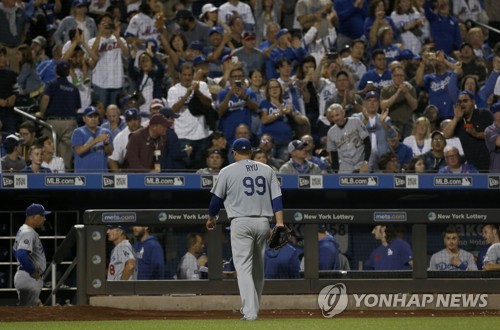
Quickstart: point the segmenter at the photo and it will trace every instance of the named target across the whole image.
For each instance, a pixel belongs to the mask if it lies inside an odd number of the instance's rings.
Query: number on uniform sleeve
[[[109,268],[110,275],[115,275],[115,269],[114,265],[110,265]]]
[[[254,178],[250,177],[247,177],[243,178],[242,182],[243,186],[247,189],[243,192],[248,196],[252,196],[255,192],[259,195],[264,195],[266,192],[266,181],[264,177],[262,176],[258,176]]]

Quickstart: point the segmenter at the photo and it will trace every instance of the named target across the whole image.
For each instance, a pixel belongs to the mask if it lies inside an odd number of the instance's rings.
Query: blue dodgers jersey
[[[408,264],[412,259],[412,251],[410,245],[406,241],[396,238],[386,246],[381,245],[373,250],[367,263],[365,268],[369,270],[410,270],[411,266]]]

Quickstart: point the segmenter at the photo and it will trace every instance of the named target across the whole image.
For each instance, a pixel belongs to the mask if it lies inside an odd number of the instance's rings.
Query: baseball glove
[[[269,247],[272,249],[277,250],[281,248],[287,244],[288,243],[289,235],[289,229],[284,226],[275,226],[272,230],[271,235],[269,241]]]

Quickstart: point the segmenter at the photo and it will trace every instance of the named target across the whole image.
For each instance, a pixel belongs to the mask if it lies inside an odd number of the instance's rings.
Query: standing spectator
[[[16,94],[18,93],[17,78],[17,74],[8,67],[8,49],[0,44],[0,120],[3,124],[3,131],[7,133],[13,133],[17,131],[17,117],[13,109],[16,99]]]
[[[189,233],[186,238],[187,240],[187,252],[182,258],[179,264],[177,271],[177,279],[198,280],[201,278],[200,269],[201,267],[206,265],[207,261],[208,261],[206,255],[202,254],[204,247],[203,239],[200,234],[194,233]]]
[[[210,31],[210,27],[203,23],[195,19],[191,11],[185,9],[181,9],[176,12],[176,22],[179,26],[179,30],[184,36],[187,42],[187,45],[191,44],[193,41],[197,41],[201,42],[204,46],[208,45],[208,35]]]
[[[282,174],[305,174],[309,175],[322,174],[321,170],[318,165],[308,160],[307,159],[307,151],[305,150],[307,143],[305,143],[300,140],[294,140],[289,143],[288,148],[288,152],[290,155],[290,160],[284,163],[278,171]]]
[[[295,74],[294,65],[298,63],[307,53],[306,49],[303,48],[298,42],[292,43],[292,38],[290,32],[286,29],[282,29],[276,34],[277,46],[271,51],[269,56],[272,62],[274,63],[279,74],[280,67],[286,62],[291,68],[290,76]],[[268,78],[275,77],[274,73],[271,77],[267,71]]]
[[[364,36],[368,39],[369,45],[372,49],[376,46],[377,40],[377,35],[380,29],[383,27],[389,26],[398,36],[397,31],[398,31],[391,17],[386,16],[386,2],[383,0],[374,0],[370,2],[368,10],[368,15],[364,22]]]
[[[458,93],[458,75],[461,75],[460,63],[453,64],[447,60],[443,52],[428,52],[423,54],[421,61],[416,73],[416,84],[429,94],[429,103],[436,106],[439,110],[439,121],[453,117],[453,105],[456,101]],[[424,70],[426,65],[430,65],[434,67],[434,71],[424,75]]]
[[[252,31],[254,30],[255,21],[251,7],[247,4],[238,0],[229,0],[221,5],[218,12],[219,18],[222,23],[229,25],[230,20],[237,14],[243,20],[245,30]]]
[[[328,31],[328,26],[326,20],[320,19],[320,17],[325,17],[332,12],[333,6],[332,1],[328,0],[298,0],[295,9],[296,24],[294,24],[294,28],[299,29],[306,31],[313,27],[319,20],[320,24],[318,30],[319,37],[317,38],[322,38],[327,35]]]
[[[380,49],[377,49],[372,52],[372,60],[374,65],[373,69],[367,71],[361,78],[357,87],[360,94],[363,95],[371,91],[377,91],[378,94],[381,89],[390,85],[393,83],[391,72],[387,68],[387,60],[384,51]]]
[[[61,61],[56,64],[56,70],[57,78],[47,84],[40,101],[40,111],[34,115],[40,118],[46,118],[47,123],[51,125],[57,137],[57,149],[58,155],[64,159],[66,169],[71,169],[72,165],[73,153],[71,140],[73,132],[77,127],[76,115],[77,109],[81,108],[81,103],[79,90],[66,79],[69,74],[69,64],[65,61]]]
[[[500,173],[500,102],[497,102],[491,106],[490,110],[493,116],[493,123],[485,129],[484,134],[485,143],[488,150],[490,159],[489,170],[492,173]]]
[[[29,153],[29,157],[30,165],[28,165],[21,170],[21,172],[28,173],[51,173],[51,170],[49,168],[42,166],[43,158],[42,153],[42,149],[39,145],[34,145],[30,147]]]
[[[467,271],[474,271],[478,270],[475,262],[474,257],[471,253],[459,248],[460,237],[457,228],[453,225],[449,225],[443,233],[443,238],[445,249],[437,252],[432,255],[430,261],[429,270],[434,271],[460,271],[458,270]]]
[[[37,72],[31,49],[28,45],[24,44],[19,46],[16,55],[20,72],[17,79],[19,90],[19,94],[16,100],[16,105],[29,106],[33,105],[44,88],[43,82]]]
[[[113,150],[113,144],[112,135],[109,130],[99,126],[99,116],[98,111],[95,107],[91,106],[85,109],[83,118],[85,125],[78,128],[73,132],[72,140],[72,144],[74,151],[75,163],[74,172],[107,172],[107,159]]]
[[[113,152],[108,158],[108,164],[111,171],[116,172],[120,172],[123,165],[129,140],[130,135],[136,131],[141,127],[141,118],[137,109],[133,108],[128,108],[124,113],[126,124],[127,126],[119,133],[116,136],[113,140]]]
[[[386,87],[383,87],[381,91],[381,98],[380,107],[383,109],[389,108],[389,114],[391,118],[393,126],[397,127],[401,133],[402,140],[411,134],[413,123],[413,113],[417,108],[418,102],[415,88],[410,83],[405,80],[405,73],[403,67],[397,66],[391,70],[392,76],[392,84]]]
[[[353,76],[355,87],[357,88],[360,80],[364,75],[367,71],[367,67],[363,62],[365,55],[366,43],[364,39],[355,39],[352,43],[350,47],[351,50],[350,55],[342,59],[344,66],[345,64]]]
[[[129,50],[126,41],[120,35],[120,28],[113,24],[113,17],[109,14],[104,14],[98,21],[99,27],[99,31],[96,37],[89,40],[88,45],[97,56],[98,60],[94,65],[92,73],[92,85],[95,92],[105,107],[111,104],[116,103],[116,99],[122,90],[124,77],[123,58],[129,57]]]
[[[248,76],[249,72],[253,70],[257,70],[263,72],[265,65],[266,57],[256,46],[256,37],[253,32],[245,31],[242,36],[242,42],[243,46],[232,51],[232,55],[238,57],[239,61],[243,64],[243,68],[245,71],[245,76]]]
[[[112,140],[114,140],[118,133],[122,131],[126,126],[126,121],[122,118],[120,110],[116,104],[110,104],[106,109],[106,120],[102,123],[101,127],[106,129],[110,131]]]
[[[325,102],[325,111],[331,104],[336,103],[340,104],[344,108],[346,113],[346,117],[349,117],[356,113],[362,112],[362,107],[363,101],[362,97],[358,94],[356,92],[352,76],[348,71],[342,70],[335,75],[335,85],[337,92],[330,98]],[[318,119],[322,122],[328,126],[329,124],[326,117],[326,113]]]
[[[483,268],[484,259],[488,251],[489,247],[495,244],[500,243],[500,234],[499,236],[500,230],[498,224],[484,224],[482,230],[482,234],[483,238],[488,246],[484,249],[478,253],[477,261],[477,265],[479,270],[483,270],[484,266]],[[493,264],[492,264],[485,268],[490,268]],[[491,258],[490,261],[494,261]],[[499,263],[497,259],[497,264]]]
[[[155,236],[150,234],[149,227],[139,226],[133,226],[133,233],[137,241],[133,246],[133,248],[137,262],[137,280],[161,280],[165,278],[164,273],[164,255],[162,247]]]
[[[259,149],[266,153],[266,154],[268,161],[268,165],[277,169],[278,169],[283,165],[285,161],[279,158],[274,157],[274,140],[272,135],[266,133],[261,135],[259,142]]]
[[[457,18],[453,16],[450,10],[450,4],[449,0],[437,0],[436,4],[437,8],[433,11],[431,8],[431,0],[426,0],[424,7],[426,17],[430,24],[431,39],[435,42],[435,49],[443,51],[446,55],[451,55],[452,51],[459,49],[462,43],[462,39]]]
[[[381,245],[372,251],[368,260],[365,264],[365,270],[411,270],[413,261],[412,258],[412,251],[410,245],[405,241],[396,237],[395,228],[391,225],[378,225],[373,228],[372,233],[374,235],[375,239],[380,241]]]
[[[4,54],[10,64],[10,69],[17,73],[19,70],[19,66],[16,57],[17,47],[22,44],[26,36],[26,32],[27,18],[22,7],[18,5],[16,0],[2,0],[0,4],[0,45],[5,49]]]
[[[391,14],[391,19],[393,20],[394,24],[399,30],[404,49],[408,49],[415,54],[420,54],[421,51],[423,38],[422,37],[424,33],[423,29],[426,19],[412,5],[412,0],[396,0],[394,4],[394,10]]]
[[[425,165],[427,172],[437,172],[441,169],[446,166],[444,154],[444,149],[446,145],[446,140],[444,134],[440,131],[433,131],[431,134],[431,149],[422,155]]]
[[[444,154],[445,160],[447,165],[442,168],[437,172],[445,174],[452,173],[454,174],[459,173],[478,173],[477,169],[473,165],[465,163],[463,165],[461,159],[459,152],[457,148],[453,146],[447,146],[444,150]]]
[[[3,142],[3,146],[5,150],[6,154],[1,160],[1,169],[3,173],[12,172],[17,172],[23,169],[26,165],[24,158],[20,156],[21,149],[20,146],[21,142],[21,138],[16,135],[12,134],[8,136]]]
[[[146,1],[142,1],[139,6],[139,12],[132,16],[125,32],[125,36],[127,43],[137,50],[136,59],[146,50],[148,40],[151,39],[158,43],[160,32],[156,23],[156,19],[154,16],[155,12],[160,9],[160,5],[159,0],[148,0]],[[116,33],[117,39],[120,34],[120,26],[114,26],[117,32]],[[113,24],[113,18],[110,14],[111,20],[108,24]],[[160,26],[160,30],[165,27]]]
[[[166,139],[166,132],[169,126],[167,119],[161,114],[159,113],[152,116],[147,127],[139,128],[130,136],[126,151],[124,162],[124,168],[129,172],[135,172],[158,173],[161,171],[161,158],[165,149]]]
[[[14,285],[18,294],[19,306],[28,306],[33,307],[37,306],[40,302],[39,296],[43,286],[42,276],[46,269],[47,263],[44,248],[38,234],[35,230],[43,227],[46,219],[45,216],[52,212],[46,210],[41,204],[31,204],[26,210],[26,216],[24,224],[18,230],[13,248],[13,252],[18,264],[18,268],[14,277]]]
[[[479,0],[458,0],[453,3],[453,14],[460,22],[465,23],[469,20],[475,21],[479,21],[480,23],[487,24],[487,22],[481,20],[482,13],[484,10],[482,6],[483,1]]]
[[[490,164],[490,154],[485,143],[485,130],[493,121],[493,117],[491,112],[487,110],[480,110],[475,107],[474,97],[472,93],[468,91],[462,91],[459,95],[457,103],[454,108],[454,116],[452,120],[445,129],[444,133],[447,138],[456,136],[460,139],[464,152],[466,161],[470,164],[474,165],[479,171],[488,171]]]
[[[338,0],[334,2],[334,8],[337,13],[339,20],[339,24],[337,29],[338,33],[337,45],[337,49],[343,49],[346,45],[350,45],[353,40],[361,38],[364,34],[364,26],[365,18],[367,17],[369,1],[367,0]]]
[[[340,173],[349,173],[358,172],[365,173],[369,171],[369,162],[371,151],[371,146],[370,137],[366,127],[359,118],[352,117],[346,118],[345,111],[340,104],[332,104],[327,111],[332,113],[332,117],[335,124],[328,132],[327,139],[327,149],[330,154],[330,161],[333,171]]]
[[[488,71],[484,62],[477,59],[471,44],[465,41],[460,47],[460,60],[462,64],[461,68],[463,76],[473,75],[476,76],[480,85],[483,85],[487,77]]]
[[[221,66],[223,57],[231,53],[231,48],[229,47],[229,43],[231,39],[231,35],[227,32],[225,32],[223,28],[219,26],[211,28],[208,38],[209,44],[203,50],[206,55],[209,62],[209,77],[214,78],[222,76],[224,73]]]
[[[236,68],[231,70],[229,77],[229,86],[221,90],[218,94],[217,99],[218,105],[217,107],[220,120],[219,121],[219,129],[224,133],[229,144],[231,144],[235,138],[234,133],[238,124],[244,124],[250,127],[252,122],[251,117],[251,113],[258,110],[257,98],[255,93],[250,89],[246,87],[244,72],[242,68]]]
[[[261,42],[268,33],[268,27],[272,24],[278,24],[282,21],[281,18],[284,13],[285,9],[283,5],[282,0],[257,0],[254,8],[255,26],[255,32],[257,37],[257,41]],[[288,2],[294,2],[293,0]]]
[[[107,275],[107,281],[116,280],[136,280],[138,271],[137,267],[137,263],[133,249],[126,235],[128,227],[120,225],[108,225],[106,233],[109,241],[111,241],[114,245],[112,252],[111,252]]]
[[[389,151],[389,146],[387,142],[387,134],[392,128],[391,118],[388,116],[389,112],[388,108],[384,109],[383,108],[379,114],[379,97],[378,93],[371,91],[366,94],[364,100],[364,108],[362,113],[355,114],[352,116],[360,119],[365,126],[370,134],[371,145],[370,166],[371,169],[377,169],[378,158]]]
[[[86,0],[74,0],[72,4],[71,15],[64,18],[60,23],[58,27],[53,36],[56,45],[61,46],[70,40],[69,31],[73,30],[78,28],[82,30],[84,38],[83,39],[87,41],[93,38],[97,35],[98,31],[97,27],[93,18],[87,16],[87,4]]]
[[[136,93],[140,93],[144,100],[144,104],[140,106],[141,117],[149,117],[149,111],[153,99],[161,99],[163,95],[162,85],[165,72],[165,65],[159,60],[154,52],[153,43],[149,42],[146,51],[139,56],[139,70],[134,65],[134,58],[130,57],[128,68],[128,74],[134,81]]]
[[[40,146],[42,149],[42,153],[43,159],[42,166],[50,169],[52,173],[65,173],[65,169],[64,162],[62,158],[55,155],[54,148],[54,144],[52,138],[48,136],[43,136],[36,141],[36,145]]]
[[[192,111],[196,111],[191,104],[194,97],[198,100],[198,107],[203,106],[212,111],[216,111],[211,108],[212,100],[208,86],[205,82],[199,81],[193,81],[194,75],[194,69],[192,65],[188,63],[183,63],[180,68],[180,82],[169,89],[167,99],[167,106],[171,108],[181,116],[176,121],[175,130],[178,136],[181,145],[190,145],[193,149],[187,166],[198,169],[204,165],[203,152],[209,145],[209,140],[210,132],[205,115],[194,116]]]

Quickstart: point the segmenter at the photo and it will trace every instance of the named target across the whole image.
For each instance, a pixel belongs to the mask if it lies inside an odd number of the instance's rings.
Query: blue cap
[[[276,39],[278,39],[282,36],[290,32],[289,31],[287,28],[283,28],[281,29],[280,29],[276,35]]]
[[[379,99],[379,95],[378,93],[374,91],[369,91],[371,92],[366,93],[364,99],[366,100],[370,98],[375,98]]]
[[[249,140],[245,138],[239,138],[234,141],[232,145],[232,149],[235,151],[248,151],[253,149]]]
[[[133,119],[138,118],[139,116],[139,111],[135,108],[129,108],[124,112],[125,118],[127,121]]]
[[[69,63],[66,61],[61,60],[56,63],[56,73],[59,72],[64,73],[69,72],[69,67],[70,69]]]
[[[107,225],[105,226],[109,229],[120,229],[124,231],[125,232],[127,232],[129,229],[129,227],[127,226],[117,224],[113,224],[111,225]]]
[[[72,7],[76,7],[87,6],[87,1],[85,0],[74,0],[72,4]]]
[[[180,115],[174,111],[174,110],[169,107],[163,107],[159,112],[165,116],[167,118],[179,118]]]
[[[292,141],[288,144],[288,152],[290,153],[294,151],[295,150],[300,150],[304,148],[304,147],[308,145],[307,143],[297,139]]]
[[[222,35],[224,33],[224,29],[220,26],[215,26],[211,28],[209,32],[209,36],[213,34],[214,33],[218,33]]]
[[[87,107],[84,111],[84,116],[89,116],[95,114],[99,114],[98,110],[94,106],[91,106]]]
[[[46,211],[43,205],[34,203],[27,207],[26,212],[26,216],[43,215],[43,216],[47,215],[51,213],[50,211]]]
[[[154,44],[152,46],[152,50],[153,52],[157,52],[158,48],[158,43],[156,39],[152,38],[148,38],[146,41],[146,46],[149,42],[150,43]]]
[[[204,45],[200,41],[196,40],[190,43],[188,48],[191,49],[197,50],[201,52],[203,51]]]
[[[493,114],[500,111],[500,101],[497,102],[492,105],[491,104],[490,110],[492,114]]]
[[[197,56],[193,59],[193,63],[195,66],[203,63],[208,63],[208,60],[206,56],[202,54]]]
[[[459,95],[467,95],[473,100],[475,100],[474,92],[473,94],[471,91],[467,90],[463,90],[459,92]]]
[[[396,58],[397,58],[398,61],[404,60],[419,59],[420,59],[420,56],[414,54],[411,50],[407,49],[405,49],[400,51]]]

